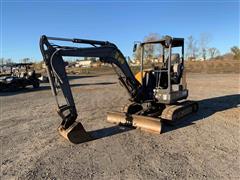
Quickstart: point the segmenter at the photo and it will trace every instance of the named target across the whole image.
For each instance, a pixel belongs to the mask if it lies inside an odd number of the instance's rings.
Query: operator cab
[[[184,71],[184,38],[173,38],[169,36],[165,36],[164,38],[156,41],[146,42],[140,43],[141,53],[142,54],[141,59],[141,67],[140,72],[136,75],[136,79],[138,79],[143,86],[143,88],[147,88],[148,96],[150,97],[154,96],[160,103],[169,104],[187,98],[188,94],[188,90],[186,88],[185,76]],[[153,58],[155,56],[149,54],[146,50],[150,49],[154,49],[153,46],[156,46],[157,44],[158,55],[157,57]],[[136,49],[135,44],[133,49]]]

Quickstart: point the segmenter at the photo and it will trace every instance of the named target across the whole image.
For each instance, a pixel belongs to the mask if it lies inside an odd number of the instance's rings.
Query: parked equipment
[[[40,84],[40,82],[36,75],[35,70],[29,70],[32,63],[16,63],[18,64],[3,65],[11,70],[10,71],[8,74],[5,73],[0,76],[0,91],[15,91],[26,87],[27,86],[33,86],[33,88],[38,88]]]
[[[191,113],[196,112],[198,108],[198,103],[191,101],[184,101],[188,96],[188,92],[185,79],[184,66],[184,38],[174,38],[167,36],[160,40],[156,41],[139,43],[139,48],[141,48],[142,55],[140,72],[135,77],[123,55],[116,45],[107,41],[100,41],[81,39],[70,39],[42,36],[40,40],[40,47],[47,69],[49,80],[53,94],[56,98],[58,109],[58,113],[63,120],[58,130],[62,136],[74,143],[83,142],[91,139],[91,135],[87,133],[80,122],[76,122],[77,116],[77,112],[65,68],[67,64],[63,59],[64,56],[87,57],[99,57],[101,62],[110,63],[118,76],[121,85],[126,89],[130,96],[129,103],[123,107],[122,112],[110,112],[107,117],[107,121],[118,124],[130,126],[158,133],[161,133],[161,122],[168,122],[172,123]],[[157,66],[147,70],[144,69],[144,47],[150,44],[159,44],[163,48],[161,53],[163,62],[163,67]],[[55,45],[48,41],[69,41],[74,43],[87,44],[93,47],[76,47]],[[60,87],[66,100],[66,104],[60,105],[57,99],[57,87]],[[181,54],[173,54],[172,49],[177,47],[181,49]],[[138,48],[136,43],[134,49]]]

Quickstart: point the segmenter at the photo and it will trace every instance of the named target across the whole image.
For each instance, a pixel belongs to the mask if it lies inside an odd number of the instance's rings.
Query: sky
[[[174,37],[181,37],[186,38],[191,35],[197,40],[203,32],[211,37],[208,46],[218,48],[222,54],[229,52],[230,48],[235,45],[239,46],[240,42],[239,29],[240,24],[239,17],[240,10],[239,1],[204,1],[206,0],[198,1],[156,1],[109,1],[75,1],[71,0],[67,1],[48,1],[44,0],[40,1],[33,1],[1,0],[1,16],[0,57],[11,58],[15,61],[28,57],[40,61],[42,58],[39,48],[39,40],[41,35],[57,37],[76,38],[102,40],[106,40],[115,43],[125,56],[132,56],[133,45],[134,41],[141,41],[150,33],[157,33],[160,35],[170,35]]]

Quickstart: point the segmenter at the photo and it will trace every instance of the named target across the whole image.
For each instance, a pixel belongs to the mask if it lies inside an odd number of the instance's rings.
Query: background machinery
[[[6,91],[4,92],[12,91],[16,91],[20,89],[24,88],[28,86],[33,86],[33,88],[38,88],[40,84],[37,73],[35,71],[31,66],[34,64],[30,63],[18,63],[16,64],[3,65],[1,66],[0,77],[0,91]],[[4,72],[4,71],[8,71],[9,72]]]
[[[40,47],[46,67],[53,95],[55,96],[58,108],[58,113],[62,119],[62,123],[58,129],[61,135],[73,143],[77,143],[87,141],[91,139],[91,135],[86,132],[81,123],[76,121],[77,117],[77,112],[65,68],[67,64],[62,58],[66,56],[85,57],[98,57],[101,62],[111,64],[117,75],[121,85],[126,89],[129,95],[129,103],[124,106],[121,112],[108,112],[107,121],[114,123],[130,126],[159,133],[161,132],[161,122],[173,122],[187,115],[197,111],[198,105],[196,102],[183,100],[188,97],[188,92],[185,79],[184,66],[184,38],[174,38],[167,36],[157,41],[147,42],[140,43],[138,47],[141,49],[141,68],[139,73],[135,77],[125,58],[116,45],[107,41],[100,41],[81,39],[73,39],[50,37],[43,35],[40,40]],[[161,51],[162,66],[158,65],[154,66],[149,69],[144,69],[144,48],[150,44],[157,44],[161,46]],[[80,44],[90,45],[90,47],[82,47],[62,46],[50,43],[50,41],[67,41]],[[58,93],[57,89],[59,86],[66,100],[66,104],[59,104],[57,97]],[[180,48],[182,52],[173,54],[172,51],[175,48]],[[137,44],[134,44],[134,51],[137,47]]]

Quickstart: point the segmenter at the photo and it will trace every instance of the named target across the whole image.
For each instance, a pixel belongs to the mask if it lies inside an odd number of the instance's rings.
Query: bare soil
[[[186,117],[177,126],[164,126],[162,135],[153,134],[135,129],[124,128],[105,122],[107,111],[120,110],[121,106],[128,102],[127,93],[118,83],[115,75],[105,75],[89,77],[71,76],[71,83],[79,115],[79,119],[87,130],[91,131],[96,140],[76,145],[70,143],[58,135],[57,128],[60,123],[60,119],[55,111],[56,107],[48,84],[42,84],[38,90],[27,89],[19,92],[0,94],[0,106],[1,170],[0,179],[119,179],[240,179],[240,116],[239,74],[189,74],[187,79],[190,93],[189,99],[198,100],[200,107],[199,112],[193,116]]]

